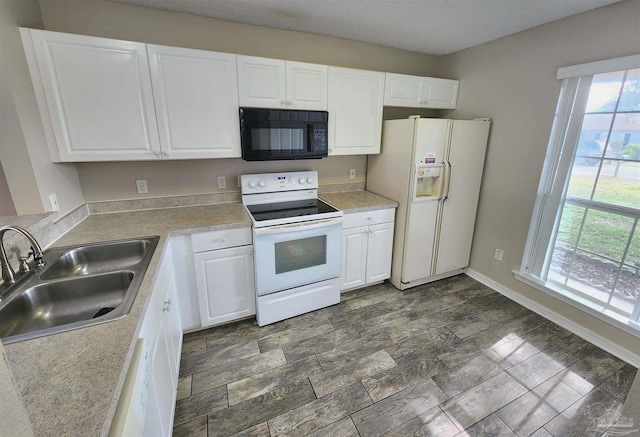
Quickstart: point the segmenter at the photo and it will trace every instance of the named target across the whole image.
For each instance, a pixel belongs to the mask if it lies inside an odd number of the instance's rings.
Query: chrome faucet
[[[33,236],[26,230],[20,227],[12,225],[8,225],[0,228],[0,267],[2,271],[2,278],[5,284],[15,284],[15,273],[8,260],[4,246],[3,238],[6,231],[12,230],[21,234],[31,242],[31,247],[34,260],[33,267],[40,267],[44,266],[43,253],[41,247]],[[25,269],[23,265],[27,263],[22,259],[20,271],[29,271]]]

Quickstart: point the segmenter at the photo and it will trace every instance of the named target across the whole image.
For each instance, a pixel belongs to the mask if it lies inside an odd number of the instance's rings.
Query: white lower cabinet
[[[256,315],[253,258],[253,249],[250,228],[242,228],[192,234],[197,288],[201,323],[202,328]]]
[[[178,305],[176,284],[170,243],[159,265],[147,309],[144,314],[137,347],[125,384],[111,429],[109,436],[130,435],[140,435],[157,437],[170,436],[172,433],[182,341],[182,330]]]
[[[170,328],[167,317],[162,315],[157,326],[158,333],[155,344],[152,345],[152,353],[148,404],[143,435],[151,437],[170,436],[172,432],[177,385],[178,371],[174,357],[174,353],[169,332]]]
[[[355,213],[345,214],[343,228],[341,290],[343,291],[361,287],[382,281],[390,277],[395,208]]]

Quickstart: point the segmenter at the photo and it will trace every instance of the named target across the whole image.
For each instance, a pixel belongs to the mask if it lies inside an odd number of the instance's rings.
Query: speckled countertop
[[[328,193],[319,195],[320,198],[346,213],[350,213],[366,211],[378,209],[391,208],[397,207],[398,203],[382,196],[366,191],[354,191],[352,192]]]
[[[230,227],[251,227],[251,220],[241,203],[225,204],[91,215],[56,242],[56,246],[156,235],[161,238],[138,292],[130,313],[122,319],[89,327],[3,346],[36,436],[98,436],[107,434],[126,375],[140,327],[141,316],[144,312],[155,277],[158,264],[166,248],[167,237]]]
[[[183,207],[91,215],[57,241],[53,246],[60,246],[154,235],[158,234],[161,238],[138,292],[130,313],[122,319],[76,330],[43,337],[3,346],[36,436],[107,436],[132,355],[149,295],[154,283],[157,267],[165,251],[168,237],[225,228],[251,226],[251,219],[240,202],[213,205]],[[319,197],[347,213],[398,206],[396,202],[366,191],[324,194]]]
[[[0,217],[0,226],[11,225],[27,228],[32,225],[36,223],[49,217],[53,213],[44,213],[40,214],[33,214],[18,216],[10,216]]]

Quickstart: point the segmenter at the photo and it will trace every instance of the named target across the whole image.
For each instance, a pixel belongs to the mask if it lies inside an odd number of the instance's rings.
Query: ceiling
[[[223,20],[342,38],[435,55],[445,55],[552,21],[620,1],[616,0],[111,0],[117,2],[214,18]]]

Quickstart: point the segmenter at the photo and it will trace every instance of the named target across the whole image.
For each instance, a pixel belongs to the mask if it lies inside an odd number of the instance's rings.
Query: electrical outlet
[[[355,179],[356,177],[356,169],[350,169],[350,171],[349,175],[350,179]]]
[[[219,176],[221,177],[217,177],[217,182],[219,190],[220,189],[225,189],[226,187],[226,177],[224,176]]]
[[[495,260],[500,261],[500,262],[503,261],[504,250],[497,248],[496,247],[494,256]]]
[[[137,193],[139,194],[143,194],[148,193],[147,181],[145,180],[136,180],[136,185]]]
[[[51,205],[53,211],[59,211],[59,206],[56,194],[54,193],[53,193],[49,195],[49,197]]]

